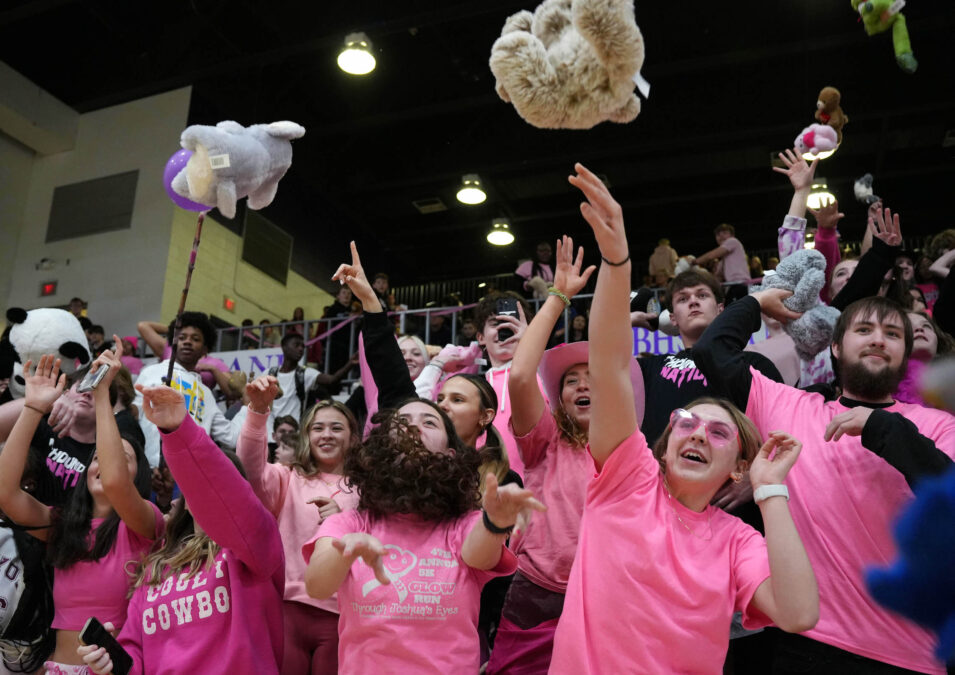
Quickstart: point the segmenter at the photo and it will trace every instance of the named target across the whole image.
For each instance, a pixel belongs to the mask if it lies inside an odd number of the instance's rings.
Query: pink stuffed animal
[[[815,155],[821,152],[835,149],[838,145],[838,138],[837,131],[833,128],[827,125],[817,124],[811,124],[802,131],[795,139],[795,148],[801,153],[809,153]]]

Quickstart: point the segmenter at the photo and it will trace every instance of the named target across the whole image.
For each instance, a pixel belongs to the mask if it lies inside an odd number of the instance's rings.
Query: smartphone
[[[517,298],[508,297],[497,299],[495,314],[519,318],[518,303]],[[503,342],[514,336],[514,331],[510,328],[505,327],[498,331],[498,341]]]
[[[90,391],[97,387],[105,377],[108,372],[110,367],[109,365],[101,364],[95,372],[92,371],[88,372],[77,388],[77,392],[82,393]]]
[[[123,649],[119,643],[104,627],[95,617],[89,617],[79,636],[80,643],[84,645],[94,645],[105,648],[113,663],[112,672],[116,675],[128,675],[133,665],[133,661],[130,655]]]

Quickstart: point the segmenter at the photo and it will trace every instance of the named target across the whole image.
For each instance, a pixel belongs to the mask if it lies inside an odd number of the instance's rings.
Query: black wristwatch
[[[483,522],[486,529],[494,534],[504,534],[508,535],[512,533],[514,525],[502,528],[496,525],[491,521],[486,510],[482,510],[483,516]]]

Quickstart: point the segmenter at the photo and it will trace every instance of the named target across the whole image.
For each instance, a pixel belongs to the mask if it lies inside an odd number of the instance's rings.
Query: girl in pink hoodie
[[[27,528],[30,535],[47,542],[48,556],[54,569],[53,597],[55,610],[52,626],[56,631],[56,647],[44,670],[49,673],[70,675],[87,671],[76,653],[79,632],[88,618],[93,615],[120,627],[126,619],[129,578],[124,572],[126,566],[137,563],[164,529],[162,514],[147,499],[150,488],[150,470],[142,447],[134,440],[120,438],[109,397],[109,385],[121,365],[122,349],[104,351],[92,366],[93,371],[107,364],[111,370],[91,395],[96,412],[97,448],[63,508],[49,508],[21,488],[21,479],[36,426],[65,388],[66,376],[59,373],[60,361],[49,354],[42,357],[32,375],[30,362],[25,363],[26,388],[24,405],[0,457],[0,507],[10,520]]]
[[[282,598],[285,576],[283,548],[277,524],[240,473],[238,460],[232,452],[228,455],[187,415],[182,394],[166,386],[138,387],[144,396],[143,413],[161,430],[164,457],[184,496],[185,505],[169,522],[164,543],[145,560],[138,573],[128,609],[128,619],[117,639],[133,660],[132,674],[173,674],[207,672],[277,674],[282,656]],[[76,650],[96,674],[112,673],[112,663],[104,649],[92,644]]]
[[[291,466],[267,463],[267,425],[271,405],[278,392],[277,378],[263,375],[246,386],[249,399],[249,412],[237,445],[237,453],[245,468],[253,491],[277,520],[285,551],[284,634],[284,652],[282,672],[294,675],[327,673],[333,675],[338,671],[338,605],[336,597],[320,600],[309,597],[305,589],[305,564],[300,551],[326,517],[357,507],[359,494],[347,484],[342,475],[345,457],[360,444],[359,427],[353,415],[342,403],[328,400],[317,403],[305,416],[301,441]]]

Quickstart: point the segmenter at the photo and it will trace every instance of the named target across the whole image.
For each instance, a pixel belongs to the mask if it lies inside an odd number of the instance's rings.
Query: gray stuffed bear
[[[635,80],[644,61],[644,41],[635,21],[633,0],[544,0],[532,14],[525,10],[509,17],[492,48],[490,67],[496,79],[496,91],[503,100],[512,103],[520,116],[533,126],[540,128],[588,129],[604,121],[630,122],[640,113],[641,104],[634,92]]]
[[[783,301],[784,305],[792,311],[803,313],[800,318],[784,325],[784,330],[793,340],[799,357],[805,361],[810,361],[820,352],[830,346],[835,324],[840,314],[839,310],[820,303],[819,293],[825,282],[826,259],[818,250],[802,249],[781,260],[774,273],[764,276],[761,288],[782,288],[793,292],[792,296]]]
[[[237,200],[248,195],[248,207],[258,210],[267,206],[274,200],[278,183],[291,165],[292,151],[290,140],[302,137],[306,130],[295,122],[283,121],[245,127],[233,121],[222,121],[215,126],[195,125],[186,128],[181,135],[181,146],[194,153],[185,166],[174,178],[171,186],[176,193],[195,202],[217,208],[227,219],[235,216]]]

